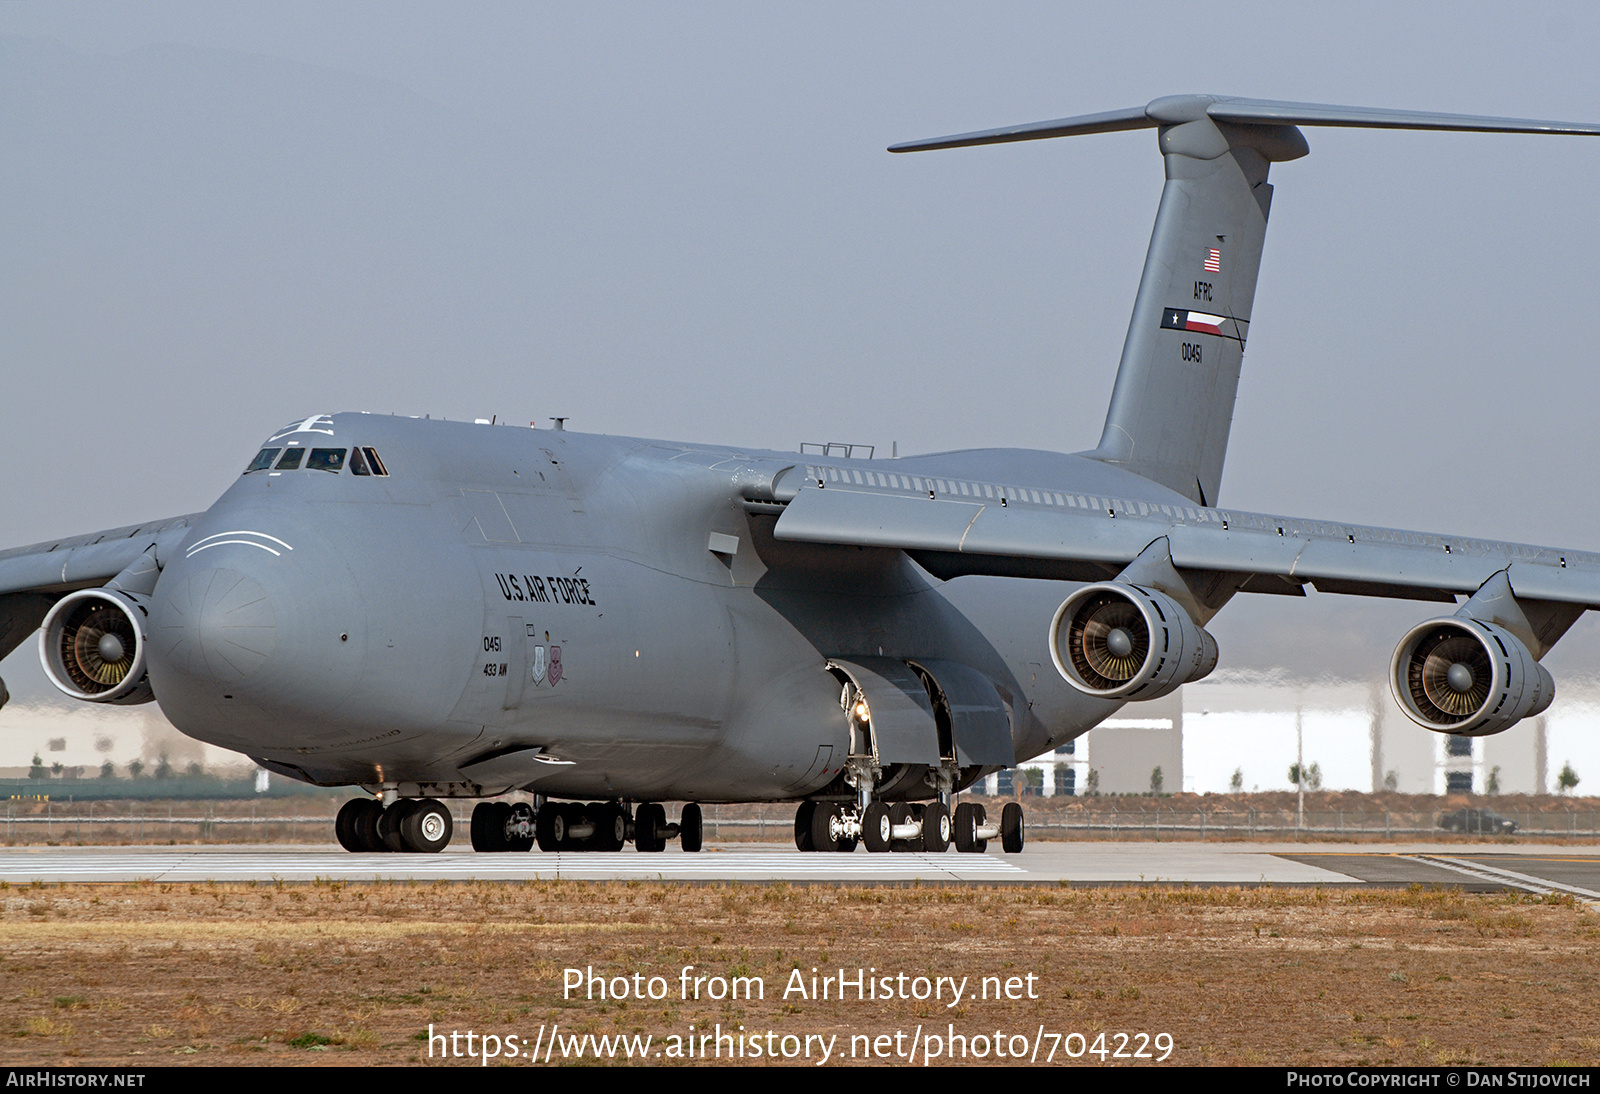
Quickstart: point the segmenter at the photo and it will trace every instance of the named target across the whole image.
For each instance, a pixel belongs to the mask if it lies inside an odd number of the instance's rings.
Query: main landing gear
[[[538,808],[526,802],[480,802],[471,817],[471,844],[477,852],[525,852],[536,846],[545,851],[619,851],[630,842],[641,852],[663,852],[669,840],[676,839],[684,852],[699,852],[703,845],[703,813],[698,803],[685,804],[677,823],[669,824],[661,804],[644,803],[631,812],[624,804],[615,802],[587,803],[539,801]],[[449,845],[453,828],[451,814],[441,802],[430,799],[397,799],[387,806],[374,797],[348,800],[336,816],[335,833],[340,845],[351,852],[437,852]]]
[[[668,824],[664,807],[656,803],[640,804],[630,817],[628,807],[618,802],[581,803],[545,801],[535,810],[526,803],[482,802],[474,810],[472,821],[472,846],[479,852],[527,851],[536,844],[542,851],[620,851],[630,842],[641,852],[663,852],[669,839],[677,838],[685,852],[698,852],[702,847],[703,824],[701,806],[691,802],[683,807],[678,824]]]
[[[805,801],[797,809],[794,832],[796,845],[802,851],[853,852],[860,843],[870,852],[945,852],[952,842],[961,853],[984,853],[991,839],[999,838],[1006,853],[1021,853],[1025,840],[1023,807],[1014,802],[1004,805],[998,825],[988,823],[985,807],[967,801],[957,805],[953,815],[942,801],[915,804],[874,802],[862,810],[832,802]]]
[[[386,807],[378,799],[358,798],[346,802],[336,816],[335,833],[339,843],[347,850],[355,852],[405,852],[430,853],[442,850],[450,841],[453,829],[451,814],[441,802],[431,799],[399,799]]]

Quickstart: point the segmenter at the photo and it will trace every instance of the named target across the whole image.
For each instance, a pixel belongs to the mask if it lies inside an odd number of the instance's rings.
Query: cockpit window
[[[366,476],[371,474],[370,470],[360,448],[353,448],[350,455],[350,467],[353,475]]]
[[[298,469],[305,453],[304,449],[296,447],[286,450],[276,466],[277,471]]]
[[[266,469],[271,466],[273,461],[281,450],[277,448],[268,448],[260,451],[247,468],[245,473]]]
[[[360,451],[364,454],[371,473],[378,476],[388,476],[387,470],[383,462],[375,450],[370,447],[364,447]]]
[[[319,470],[336,473],[343,468],[347,451],[341,448],[337,449],[316,448],[312,450],[306,466],[308,470]]]

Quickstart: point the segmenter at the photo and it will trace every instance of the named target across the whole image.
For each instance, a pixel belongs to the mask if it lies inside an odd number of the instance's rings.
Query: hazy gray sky
[[[911,452],[974,446],[1088,448],[1097,441],[1162,181],[1154,135],[1146,132],[896,157],[882,151],[892,141],[1128,106],[1184,91],[1600,122],[1600,8],[1542,4],[1530,15],[1493,4],[804,4],[30,3],[0,4],[0,376],[0,546],[205,508],[272,429],[295,416],[350,409],[533,421],[566,414],[573,429],[792,449],[806,440],[857,440]],[[1594,493],[1600,470],[1588,314],[1600,291],[1600,224],[1593,212],[1600,139],[1307,130],[1312,156],[1273,169],[1277,187],[1221,501],[1231,507],[1600,548]],[[1221,648],[1313,666],[1386,651],[1426,606],[1319,599],[1233,605],[1217,622]],[[1559,680],[1564,659],[1600,650],[1590,622],[1550,659]],[[30,644],[0,669],[12,681],[38,675]]]

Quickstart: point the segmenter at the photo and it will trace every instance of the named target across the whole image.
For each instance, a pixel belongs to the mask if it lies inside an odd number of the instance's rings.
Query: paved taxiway
[[[902,854],[807,855],[782,844],[720,844],[692,856],[673,850],[657,854],[540,853],[485,855],[454,847],[436,855],[349,854],[328,845],[63,847],[22,847],[0,850],[0,879],[14,884],[32,882],[344,880],[576,880],[775,881],[869,883],[1003,883],[1390,886],[1425,884],[1480,890],[1558,891],[1600,903],[1600,849],[1585,847],[1447,844],[1374,845],[1213,843],[1035,842],[1022,855]]]

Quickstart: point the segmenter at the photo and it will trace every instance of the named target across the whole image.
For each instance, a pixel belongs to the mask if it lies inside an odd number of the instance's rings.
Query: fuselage
[[[1119,705],[1079,693],[1063,681],[1048,657],[1046,628],[1071,583],[972,576],[940,582],[900,551],[781,543],[771,533],[794,475],[859,475],[864,468],[913,475],[986,476],[1181,504],[1161,487],[1092,460],[1043,452],[979,450],[873,462],[486,425],[346,413],[307,420],[268,439],[261,458],[198,521],[163,570],[150,607],[150,682],[164,713],[186,734],[254,756],[275,769],[321,784],[412,785],[431,793],[499,793],[513,783],[556,796],[712,800],[790,799],[816,792],[837,779],[849,732],[829,658],[869,657],[958,662],[987,676],[1006,705],[1016,758],[1025,759],[1083,733]],[[497,758],[523,756],[513,776]]]

